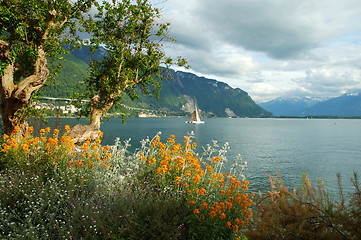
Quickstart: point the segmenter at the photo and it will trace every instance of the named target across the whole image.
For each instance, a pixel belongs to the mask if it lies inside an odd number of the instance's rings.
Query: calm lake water
[[[241,154],[242,159],[249,164],[244,173],[250,184],[251,191],[265,190],[269,186],[268,179],[264,174],[274,174],[277,169],[287,187],[293,188],[298,187],[302,179],[302,174],[307,173],[313,183],[317,183],[317,179],[321,178],[325,183],[326,188],[335,193],[337,192],[337,181],[336,174],[341,173],[344,189],[349,192],[353,190],[350,180],[355,169],[361,174],[361,120],[309,119],[229,119],[221,118],[203,119],[205,124],[196,125],[184,123],[189,119],[183,118],[128,118],[126,124],[121,124],[121,119],[115,118],[102,124],[101,129],[104,133],[104,144],[112,144],[118,136],[122,141],[131,138],[132,149],[140,146],[140,140],[148,137],[153,138],[160,130],[163,142],[171,134],[176,135],[176,142],[183,142],[183,137],[193,130],[199,150],[207,144],[212,144],[212,140],[216,140],[221,146],[227,141],[231,148],[227,156],[231,162],[237,154]],[[73,125],[80,123],[75,119],[61,119],[61,125],[68,124]]]

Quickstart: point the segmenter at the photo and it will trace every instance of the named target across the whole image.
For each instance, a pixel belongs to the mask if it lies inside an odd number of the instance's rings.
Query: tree
[[[15,125],[19,125],[23,128],[27,127],[26,117],[31,104],[31,100],[34,95],[45,83],[48,78],[51,69],[48,66],[47,58],[52,59],[59,57],[59,54],[66,53],[62,45],[66,43],[75,42],[76,29],[77,23],[76,19],[82,19],[82,14],[90,9],[94,0],[77,0],[73,2],[68,0],[0,0],[0,59],[1,63],[0,70],[1,83],[0,90],[0,109],[6,134],[11,133]]]
[[[100,46],[106,47],[108,54],[102,61],[92,60],[91,65],[90,75],[84,82],[86,89],[85,93],[81,95],[80,99],[90,99],[83,112],[84,114],[90,116],[90,121],[89,125],[77,125],[71,131],[70,136],[77,142],[83,141],[89,137],[93,139],[99,131],[102,117],[114,106],[119,105],[125,93],[133,100],[139,98],[139,94],[141,94],[159,97],[159,90],[164,73],[162,72],[163,66],[168,68],[174,62],[172,58],[166,56],[162,48],[165,41],[175,41],[168,35],[169,23],[159,23],[158,20],[160,14],[159,10],[151,5],[148,0],[124,0],[118,3],[114,0],[110,3],[104,0],[102,4],[95,3],[98,12],[93,17],[89,16],[88,20],[84,24],[85,31],[91,33],[91,38],[88,44],[93,52]],[[175,64],[181,65],[185,65],[186,61],[179,57]],[[81,105],[80,100],[77,105]]]

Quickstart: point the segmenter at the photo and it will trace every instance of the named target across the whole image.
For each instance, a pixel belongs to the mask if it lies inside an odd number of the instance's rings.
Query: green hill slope
[[[60,63],[64,66],[62,70],[57,77],[55,84],[48,85],[41,89],[42,96],[61,98],[70,98],[76,88],[76,85],[81,83],[81,82],[85,77],[88,72],[89,65],[83,61],[71,55],[64,55],[65,60]]]
[[[177,72],[170,70],[170,80],[163,81],[160,93],[160,101],[146,96],[141,97],[139,100],[133,101],[125,97],[122,103],[130,107],[153,110],[174,115],[187,115],[194,110],[194,100],[196,100],[199,108],[203,116],[231,117],[267,117],[272,115],[256,104],[246,92],[238,88],[235,89],[224,83],[202,77],[199,77],[193,74],[179,71]],[[73,53],[75,56],[71,55],[65,56],[65,60],[63,63],[63,68],[56,80],[56,85],[46,87],[42,93],[43,96],[63,98],[70,98],[76,88],[76,84],[80,84],[88,72],[88,64],[84,61],[89,61],[88,49],[84,48]],[[92,57],[99,58],[104,55],[104,51],[98,51],[99,56],[96,55]]]

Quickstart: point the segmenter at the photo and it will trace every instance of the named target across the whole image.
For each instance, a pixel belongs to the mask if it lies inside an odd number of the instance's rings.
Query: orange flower
[[[203,202],[202,207],[203,208],[207,209],[208,208],[208,204],[205,202]]]
[[[15,134],[19,132],[20,128],[19,126],[15,126],[12,133]]]
[[[225,219],[226,217],[225,213],[220,213],[222,214],[218,217],[221,219]]]
[[[178,187],[180,185],[181,181],[181,177],[177,176],[176,178],[175,176],[175,181],[176,181],[175,183]]]
[[[190,201],[189,203],[190,205],[194,205],[196,203],[194,201]]]
[[[220,161],[222,159],[218,156],[215,157],[214,156],[212,160],[214,161],[211,161],[216,163]]]
[[[56,136],[58,136],[59,132],[59,130],[58,129],[54,129],[53,135]]]
[[[197,184],[201,183],[200,182],[200,175],[195,175],[193,179],[194,181],[193,182]]]
[[[68,132],[70,131],[70,126],[68,125],[67,124],[64,128],[65,131]]]
[[[199,214],[199,210],[197,208],[196,210],[195,208],[194,213]]]
[[[232,226],[231,222],[228,221],[226,224],[228,228],[231,228],[231,224]]]
[[[25,144],[21,144],[22,149],[24,153],[28,153],[29,151],[29,145]]]

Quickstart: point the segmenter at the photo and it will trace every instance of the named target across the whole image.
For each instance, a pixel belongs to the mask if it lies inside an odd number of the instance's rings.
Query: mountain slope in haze
[[[202,77],[199,77],[194,74],[179,71],[177,72],[170,70],[169,75],[171,79],[162,81],[162,87],[160,91],[160,101],[146,96],[144,96],[137,100],[133,101],[126,97],[122,100],[124,104],[131,107],[148,109],[157,111],[177,113],[176,115],[186,115],[194,110],[195,100],[203,116],[232,117],[268,117],[272,115],[256,104],[246,92],[238,88],[234,89],[224,83]],[[67,98],[71,97],[76,85],[82,82],[87,73],[88,66],[86,61],[89,61],[89,50],[85,47],[74,52],[70,55],[64,57],[63,68],[61,73],[56,80],[56,85],[47,87],[47,91],[43,92],[43,96]],[[91,58],[100,59],[106,55],[105,49],[96,52]]]
[[[273,100],[263,103],[258,104],[266,110],[270,112],[275,116],[300,116],[301,112],[302,112],[306,109],[320,102],[322,100],[306,97],[294,97],[290,98],[280,97]]]
[[[358,93],[345,94],[339,97],[329,99],[329,100],[319,103],[311,107],[306,109],[299,114],[302,116],[333,116],[352,117],[356,117],[361,116],[361,92]]]

